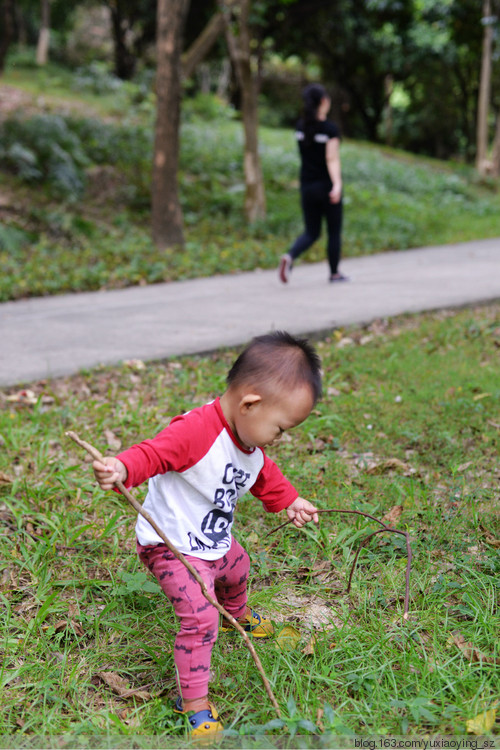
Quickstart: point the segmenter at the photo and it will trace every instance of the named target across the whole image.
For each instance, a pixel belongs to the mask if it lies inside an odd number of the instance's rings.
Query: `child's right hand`
[[[125,482],[127,478],[128,474],[126,467],[117,457],[104,457],[103,461],[95,460],[92,464],[95,476],[102,490],[109,490],[113,489],[117,481]]]

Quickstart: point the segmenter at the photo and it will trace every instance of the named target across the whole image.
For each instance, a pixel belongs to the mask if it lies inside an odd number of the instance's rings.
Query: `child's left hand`
[[[308,522],[312,520],[316,523],[318,523],[318,517],[317,508],[311,503],[304,498],[298,497],[291,505],[287,507],[286,511],[289,519],[293,522],[296,527],[300,528]]]

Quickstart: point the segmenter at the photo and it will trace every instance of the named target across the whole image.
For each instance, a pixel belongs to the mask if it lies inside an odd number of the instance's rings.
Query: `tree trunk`
[[[497,178],[500,177],[500,114],[497,114],[495,135],[492,154],[492,175]]]
[[[116,2],[108,2],[107,4],[110,10],[114,47],[115,76],[123,80],[130,80],[134,74],[136,65],[136,61],[135,57],[127,47],[126,38],[127,29],[126,24],[122,10],[120,0]]]
[[[184,78],[190,78],[197,66],[206,56],[223,30],[224,26],[223,17],[221,13],[216,13],[210,20],[208,24],[189,48],[182,57],[182,74]]]
[[[394,78],[392,74],[387,74],[384,79],[385,105],[384,117],[385,143],[389,146],[393,146],[393,110],[391,100],[394,88]]]
[[[258,147],[258,111],[257,88],[251,65],[251,45],[249,23],[250,0],[219,0],[219,5],[224,17],[226,37],[229,51],[237,76],[241,94],[241,102],[244,132],[244,169],[246,190],[245,195],[245,214],[248,221],[253,222],[266,216],[266,202],[263,176]]]
[[[157,109],[152,179],[152,233],[155,244],[162,249],[183,245],[183,219],[178,192],[178,166],[181,88],[181,57],[183,32],[190,0],[158,0],[157,13],[157,72],[156,81]]]
[[[41,0],[41,23],[36,53],[36,61],[39,66],[46,65],[48,61],[48,57],[50,38],[50,0]]]
[[[491,13],[491,0],[483,0],[483,16],[482,21],[484,28],[480,82],[479,92],[476,141],[477,145],[476,152],[476,168],[479,174],[485,174],[488,170],[487,156],[488,146],[488,118],[491,87],[491,62],[493,31]]]
[[[7,54],[9,47],[13,37],[13,19],[14,5],[13,0],[3,0],[0,4],[0,74],[4,71]]]

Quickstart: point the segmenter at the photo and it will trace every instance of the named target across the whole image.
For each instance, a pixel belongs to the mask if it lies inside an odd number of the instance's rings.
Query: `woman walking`
[[[298,121],[296,132],[301,161],[300,179],[301,201],[305,227],[305,231],[298,237],[288,252],[281,257],[279,268],[279,277],[284,284],[288,282],[294,261],[312,245],[320,237],[322,217],[326,219],[328,236],[327,245],[327,256],[330,269],[329,282],[346,281],[347,277],[339,272],[338,267],[341,254],[342,207],[342,183],[340,153],[340,132],[337,126],[326,118],[332,102],[321,84],[310,84],[303,91],[304,110],[302,118]]]

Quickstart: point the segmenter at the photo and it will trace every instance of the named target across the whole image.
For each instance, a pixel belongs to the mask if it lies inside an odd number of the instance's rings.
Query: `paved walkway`
[[[351,283],[328,284],[326,263],[298,265],[294,270],[289,285],[281,285],[275,271],[259,271],[119,290],[76,294],[16,301],[0,304],[0,386],[13,385],[72,373],[101,364],[113,364],[125,359],[155,360],[177,355],[210,351],[223,346],[242,345],[253,336],[274,329],[285,329],[298,335],[328,331],[335,327],[367,323],[377,318],[405,313],[460,306],[500,299],[500,238],[347,259],[342,262],[342,271],[351,277]]]

